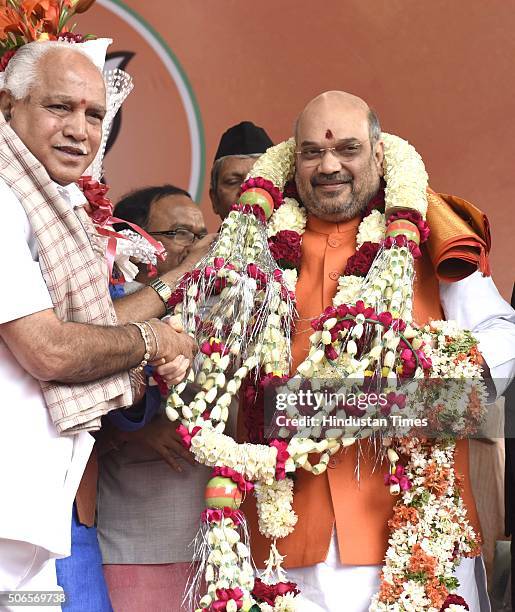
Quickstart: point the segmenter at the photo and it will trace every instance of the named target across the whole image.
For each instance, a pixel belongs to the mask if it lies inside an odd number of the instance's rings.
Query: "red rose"
[[[344,273],[345,275],[366,276],[379,249],[379,244],[368,242],[364,242],[354,255],[349,258]]]
[[[292,593],[296,596],[301,592],[296,588],[298,584],[291,582],[282,582],[275,585],[276,596],[282,596],[288,593]]]
[[[466,602],[462,597],[455,594],[449,594],[446,599],[440,611],[441,612],[449,608],[451,604],[463,606],[466,610],[470,610]]]
[[[282,230],[268,240],[271,253],[275,260],[282,263],[280,264],[284,267],[297,267],[300,261],[301,253],[301,237],[297,232],[289,230]]]
[[[260,578],[255,578],[254,588],[253,589],[252,594],[255,598],[272,606],[273,606],[277,596],[282,596],[288,593],[293,593],[295,596],[299,594],[296,583],[290,582],[283,582],[272,585],[267,585]]]
[[[273,586],[265,584],[261,579],[255,578],[254,586],[252,594],[255,598],[272,606],[274,605],[275,597],[275,592]]]

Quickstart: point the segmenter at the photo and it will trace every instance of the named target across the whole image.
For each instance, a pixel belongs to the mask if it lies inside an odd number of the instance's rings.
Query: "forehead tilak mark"
[[[327,129],[325,134],[325,138],[327,139],[331,139],[334,138],[332,131],[329,129]]]

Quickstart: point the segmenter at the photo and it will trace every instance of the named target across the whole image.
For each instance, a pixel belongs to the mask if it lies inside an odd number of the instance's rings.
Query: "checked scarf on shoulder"
[[[6,122],[0,112],[0,176],[21,202],[34,232],[37,241],[40,267],[58,318],[65,321],[108,326],[116,324],[117,320],[108,289],[108,272],[105,257],[104,239],[97,235],[90,219],[82,207],[73,210],[63,199],[42,165],[30,152]],[[73,434],[81,430],[90,431],[100,429],[100,418],[111,410],[131,405],[132,395],[129,374],[125,372],[87,383],[67,384],[40,381],[47,408],[58,432],[62,434]]]

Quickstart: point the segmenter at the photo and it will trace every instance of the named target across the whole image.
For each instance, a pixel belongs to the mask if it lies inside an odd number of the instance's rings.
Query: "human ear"
[[[3,89],[0,92],[0,111],[3,114],[4,118],[7,122],[11,120],[12,108],[15,101],[10,91]]]

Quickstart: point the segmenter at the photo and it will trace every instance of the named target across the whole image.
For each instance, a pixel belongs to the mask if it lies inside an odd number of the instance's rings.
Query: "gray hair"
[[[222,157],[216,160],[213,165],[211,170],[210,187],[213,191],[216,191],[222,162],[229,157],[233,158],[244,159],[252,158],[253,159],[257,159],[261,157],[262,153],[256,153],[254,154],[246,154],[230,155]]]
[[[375,111],[369,108],[368,115],[368,123],[369,137],[372,147],[380,140],[382,131],[381,130],[379,119]]]
[[[18,49],[7,65],[4,75],[4,81],[1,89],[9,90],[13,97],[17,100],[24,99],[30,92],[40,75],[39,70],[39,64],[43,57],[49,52],[61,49],[79,54],[86,58],[99,72],[102,76],[102,73],[87,54],[77,46],[63,41],[51,41],[39,42],[35,41],[24,45]]]

